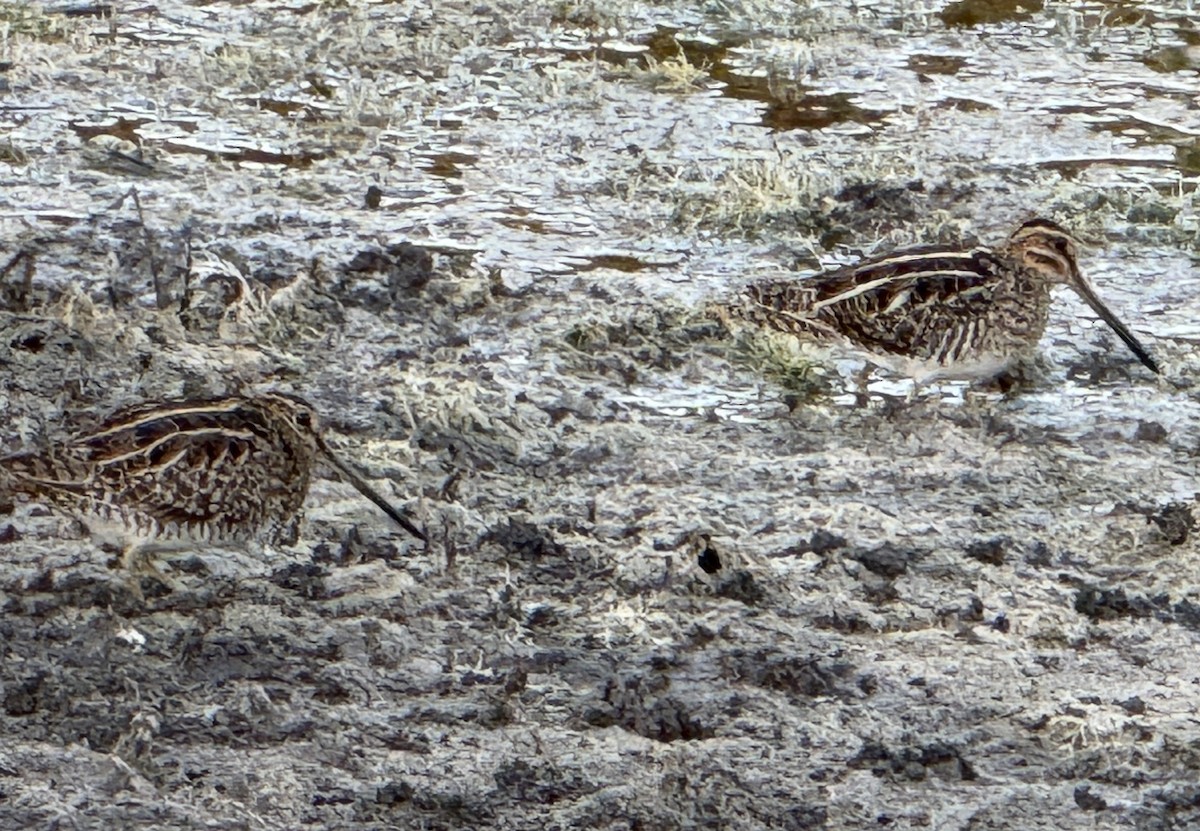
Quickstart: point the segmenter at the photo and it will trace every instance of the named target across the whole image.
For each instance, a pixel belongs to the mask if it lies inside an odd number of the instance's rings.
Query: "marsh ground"
[[[1196,392],[1198,103],[1195,16],[1187,3],[612,3],[154,3],[103,17],[5,3],[3,141],[0,434],[6,451],[37,446],[137,400],[266,388],[302,391],[329,416],[334,442],[435,533],[422,551],[344,485],[327,478],[314,485],[302,542],[287,550],[187,551],[140,578],[117,572],[77,523],[18,500],[0,521],[0,826],[19,828],[1188,828],[1200,823],[1197,563],[1190,521],[1200,423]],[[1059,219],[1090,243],[1084,269],[1167,368],[1157,381],[1072,297],[1058,304],[1031,379],[1010,395],[946,385],[916,396],[881,380],[865,407],[834,389],[812,395],[803,363],[727,338],[702,312],[750,278],[843,261],[894,243],[973,236],[996,242],[1032,213]]]

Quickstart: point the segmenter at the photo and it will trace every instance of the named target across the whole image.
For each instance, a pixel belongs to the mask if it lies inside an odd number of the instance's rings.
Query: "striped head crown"
[[[319,417],[314,407],[303,398],[297,395],[273,391],[258,395],[256,400],[289,427],[304,444],[314,449],[324,450]]]
[[[1027,271],[1038,275],[1048,283],[1066,285],[1073,289],[1119,337],[1148,369],[1157,374],[1161,371],[1156,361],[1123,322],[1119,320],[1099,297],[1093,287],[1080,271],[1077,261],[1078,244],[1073,236],[1060,225],[1044,218],[1034,218],[1022,224],[1010,237],[1005,246],[1006,252],[1020,261]]]
[[[1047,282],[1075,286],[1081,279],[1077,263],[1078,245],[1074,237],[1060,225],[1044,218],[1034,218],[1022,224],[1010,237],[1006,246],[1028,269],[1044,278]]]

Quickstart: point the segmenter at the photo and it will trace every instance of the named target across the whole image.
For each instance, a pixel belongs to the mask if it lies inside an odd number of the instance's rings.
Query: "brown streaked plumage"
[[[135,541],[160,539],[280,541],[294,532],[317,460],[323,460],[409,533],[424,541],[426,535],[330,451],[321,433],[317,413],[299,396],[273,392],[259,395],[173,402],[139,407],[115,413],[96,430],[41,453],[22,453],[0,457],[0,490],[25,494],[81,517],[112,525]]]
[[[1077,243],[1059,224],[1040,218],[1023,223],[1001,247],[964,249],[929,246],[902,249],[885,256],[802,280],[771,281],[748,286],[743,306],[733,309],[734,315],[777,330],[845,343],[872,356],[873,361],[910,375],[923,382],[943,378],[985,379],[998,375],[1035,348],[1048,320],[1051,286],[1068,285],[1108,324],[1150,371],[1159,373],[1158,365],[1127,327],[1104,305],[1077,266]]]

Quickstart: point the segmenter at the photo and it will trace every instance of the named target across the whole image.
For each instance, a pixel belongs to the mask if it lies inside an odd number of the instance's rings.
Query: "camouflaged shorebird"
[[[871,362],[916,379],[920,383],[941,379],[985,380],[997,376],[1033,351],[1046,326],[1052,286],[1065,285],[1073,289],[1116,333],[1148,369],[1158,374],[1159,366],[1127,327],[1106,307],[1077,267],[1077,242],[1062,226],[1040,217],[1024,223],[998,248],[979,247],[969,250],[931,246],[900,249],[888,255],[804,279],[763,282],[747,287],[743,305],[731,309],[732,314],[768,328],[848,345],[855,351],[867,353]]]
[[[294,536],[315,465],[321,459],[407,531],[424,542],[426,535],[332,453],[322,437],[316,411],[300,397],[279,393],[208,400],[189,400],[138,407],[114,414],[99,429],[41,453],[23,453],[0,457],[0,493],[8,491],[46,502],[135,544],[162,539],[216,541],[253,540],[272,544]]]

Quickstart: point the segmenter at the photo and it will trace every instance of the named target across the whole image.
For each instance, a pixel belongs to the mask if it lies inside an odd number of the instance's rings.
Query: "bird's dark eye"
[[[296,414],[295,421],[301,428],[311,429],[313,425],[311,414],[305,411],[301,411]]]

